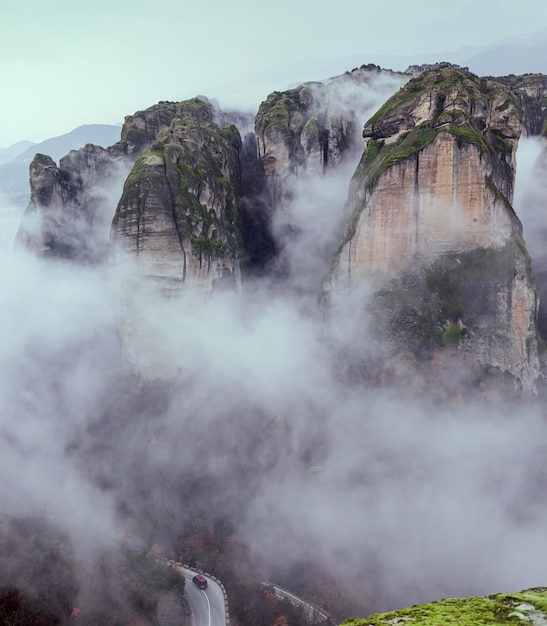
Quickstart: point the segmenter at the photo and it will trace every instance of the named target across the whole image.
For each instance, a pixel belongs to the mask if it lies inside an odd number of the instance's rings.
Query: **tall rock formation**
[[[49,156],[37,153],[29,166],[31,198],[23,217],[14,243],[46,258],[68,259],[85,263],[95,263],[103,260],[115,200],[110,197],[110,191],[115,188],[127,171],[122,158],[111,151],[88,143],[84,148],[72,151],[60,160],[58,167]]]
[[[221,289],[233,287],[239,278],[239,263],[242,244],[238,200],[241,195],[240,149],[241,139],[234,125],[217,126],[214,119],[226,119],[229,114],[220,114],[207,99],[201,97],[182,102],[162,102],[125,118],[120,141],[106,149],[89,144],[79,150],[72,151],[56,165],[49,156],[37,154],[30,167],[31,200],[21,222],[15,243],[41,256],[59,258],[80,262],[98,262],[104,260],[107,243],[111,259],[127,254],[135,258],[143,271],[171,289],[187,285],[209,289],[213,285]]]
[[[378,332],[387,337],[392,351],[453,343],[475,358],[477,362],[512,374],[525,389],[532,389],[539,372],[537,327],[538,291],[522,236],[522,227],[511,206],[514,185],[516,145],[522,129],[523,111],[519,97],[504,84],[449,67],[427,72],[410,81],[369,120],[364,128],[365,150],[352,181],[348,203],[348,231],[334,258],[324,286],[332,306],[342,307],[349,294],[366,286],[374,291],[372,310]]]
[[[163,103],[153,108],[155,115],[146,117],[133,116],[133,125],[125,134],[125,141],[136,147],[154,135],[154,142],[138,159],[128,177],[112,223],[111,246],[113,258],[125,254],[136,259],[143,273],[160,283],[168,290],[176,290],[186,286],[202,289],[233,287],[240,274],[241,233],[238,199],[241,194],[241,178],[239,156],[241,141],[238,130],[232,124],[221,128],[214,122],[215,110],[206,99],[196,98],[182,103]]]
[[[521,196],[525,198],[526,205],[520,207],[524,224],[524,236],[533,261],[534,274],[537,280],[540,292],[540,304],[538,318],[538,327],[542,336],[547,336],[547,225],[543,224],[540,216],[544,214],[547,201],[547,185],[546,181],[547,165],[547,76],[542,74],[526,74],[522,76],[511,75],[502,77],[496,79],[512,88],[518,95],[521,101],[524,113],[524,124],[526,135],[530,137],[539,137],[543,146],[542,152],[534,165],[532,176],[533,184],[528,184],[526,189],[521,190]]]
[[[521,101],[524,113],[524,122],[525,132],[530,136],[538,136],[547,137],[547,76],[542,74],[527,74],[520,76],[511,75],[497,78],[495,80],[508,86],[514,90],[518,95]]]
[[[159,123],[157,111],[153,110],[149,113],[145,111],[126,117],[120,141],[106,149],[89,143],[79,150],[72,150],[56,164],[50,156],[37,153],[29,166],[30,201],[21,219],[15,245],[26,249],[41,257],[63,259],[77,262],[92,263],[101,262],[104,258],[112,219],[123,181],[136,158],[154,139],[152,132]]]
[[[283,92],[273,91],[260,106],[254,123],[259,157],[267,177],[271,202],[275,209],[284,202],[287,191],[287,179],[293,175],[319,174],[340,164],[348,150],[357,147],[359,139],[360,115],[379,93],[384,93],[386,97],[409,79],[409,75],[382,69],[372,64],[362,66],[344,74],[321,82],[308,82]]]

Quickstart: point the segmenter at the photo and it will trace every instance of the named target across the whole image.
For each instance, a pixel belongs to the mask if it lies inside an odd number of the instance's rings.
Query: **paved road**
[[[271,583],[263,582],[261,584],[264,586],[273,588],[277,597],[280,599],[287,599],[294,605],[302,607],[306,614],[311,624],[333,624],[329,617],[319,609],[310,604],[303,599],[282,588]]]
[[[185,589],[185,594],[192,610],[192,626],[227,626],[224,592],[220,585],[207,575],[208,586],[206,590],[202,590],[191,581],[197,571],[185,567],[171,560],[162,559],[164,563],[176,568],[185,578],[186,582]],[[323,626],[334,623],[325,613],[287,590],[267,582],[262,582],[263,587],[272,587],[279,599],[287,599],[295,605],[300,606],[304,609],[311,624],[315,624]]]
[[[177,568],[184,576],[186,580],[185,590],[185,594],[192,608],[193,616],[193,626],[226,626],[226,621],[224,595],[220,586],[210,578],[206,576],[208,583],[208,588],[204,590],[199,589],[192,581],[195,571],[180,566]]]

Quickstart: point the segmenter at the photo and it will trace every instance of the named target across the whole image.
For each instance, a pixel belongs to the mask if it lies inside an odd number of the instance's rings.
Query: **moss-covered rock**
[[[519,98],[504,85],[452,67],[448,67],[423,73],[411,80],[384,104],[366,123],[363,135],[367,142],[363,157],[355,175],[359,187],[372,188],[381,174],[394,164],[409,157],[422,150],[433,141],[440,131],[454,136],[458,145],[466,143],[476,146],[482,155],[489,157],[493,170],[492,182],[511,203],[513,191],[515,141],[520,137],[520,123],[524,114]]]
[[[524,113],[524,122],[528,135],[536,135],[547,136],[547,76],[543,74],[525,74],[520,76],[512,75],[496,78],[495,80],[508,86],[518,95],[522,102]]]
[[[393,626],[397,625],[430,626],[460,625],[471,626],[502,626],[510,624],[534,624],[538,625],[547,623],[547,588],[533,588],[513,594],[497,594],[481,597],[444,599],[430,604],[417,605],[412,607],[386,613],[372,615],[364,619],[351,619],[343,622],[343,626]]]
[[[493,365],[512,374],[525,388],[532,388],[539,373],[537,334],[538,291],[522,235],[522,227],[512,207],[515,172],[515,150],[522,126],[523,110],[521,100],[507,85],[452,67],[442,67],[413,78],[369,119],[364,128],[365,150],[353,178],[347,208],[348,214],[347,231],[334,257],[325,285],[332,304],[341,307],[348,293],[372,285],[376,292],[369,305],[377,335],[384,338],[389,354],[407,350],[418,353],[449,344],[472,355],[483,366]],[[456,324],[463,324],[456,335]]]
[[[84,263],[97,263],[103,260],[113,208],[109,207],[108,194],[96,193],[97,188],[104,190],[115,186],[119,174],[123,169],[123,164],[106,149],[88,143],[84,148],[72,151],[60,160],[59,166],[48,156],[37,154],[30,165],[30,180],[31,196],[29,204],[21,219],[15,243],[44,258],[68,260]]]
[[[191,118],[198,122],[212,122],[214,118],[214,107],[205,97],[202,96],[179,102],[171,102],[163,101],[148,108],[126,117],[122,128],[120,141],[109,148],[114,154],[133,154],[138,155],[152,144],[162,129],[169,127],[174,119],[184,119]]]
[[[363,121],[359,118],[368,90],[369,83],[380,78],[384,80],[376,89],[394,90],[408,79],[407,75],[381,70],[378,66],[370,65],[357,68],[340,76],[321,82],[309,82],[283,92],[273,92],[261,103],[256,117],[255,128],[259,155],[267,177],[271,197],[274,207],[284,203],[287,178],[296,174],[320,174],[340,164],[348,152],[360,144],[359,128]]]
[[[114,252],[122,250],[136,256],[145,272],[173,288],[189,285],[211,288],[212,282],[228,269],[233,276],[239,276],[239,261],[241,249],[241,238],[238,199],[241,194],[239,155],[242,143],[237,130],[233,124],[220,128],[212,120],[212,109],[208,103],[195,100],[167,107],[174,114],[168,126],[161,126],[148,150],[139,157],[127,179],[112,225],[112,247]],[[153,120],[165,118],[160,106],[156,106]]]

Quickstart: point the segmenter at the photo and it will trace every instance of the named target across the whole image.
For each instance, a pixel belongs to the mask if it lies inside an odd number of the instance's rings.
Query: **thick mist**
[[[541,295],[538,322],[539,329],[543,337],[547,337],[547,311],[546,307],[547,295],[547,257],[545,243],[547,239],[547,229],[545,223],[545,208],[547,204],[547,185],[545,181],[545,169],[547,162],[544,143],[541,139],[534,137],[520,139],[517,155],[517,177],[514,204],[515,209],[523,225],[523,235],[533,262],[533,268],[540,290]]]
[[[347,138],[348,148],[342,153],[340,161],[335,167],[327,166],[320,175],[317,162],[314,168],[303,168],[298,175],[286,177],[283,181],[286,199],[273,213],[272,230],[280,264],[284,266],[291,288],[304,293],[317,294],[331,260],[332,254],[344,236],[347,217],[345,206],[350,181],[363,152],[362,130],[365,123],[382,104],[408,80],[408,76],[362,67],[319,83],[308,83],[313,96],[315,107],[327,116],[327,126],[334,127],[347,123]]]
[[[344,224],[344,201],[357,154],[345,166],[323,178],[296,180],[289,214],[298,234],[282,242],[291,269],[284,283],[254,281],[238,292],[164,299],[129,266],[84,269],[3,252],[1,273],[0,436],[0,503],[4,516],[43,515],[69,532],[82,562],[100,545],[114,546],[120,538],[146,550],[154,544],[169,555],[177,528],[200,519],[205,525],[227,519],[250,550],[265,577],[282,578],[296,562],[306,561],[329,573],[351,596],[360,615],[444,597],[507,592],[544,584],[547,568],[541,556],[547,544],[547,520],[545,456],[547,433],[541,401],[478,385],[474,371],[460,354],[438,353],[425,366],[403,356],[374,371],[375,337],[368,334],[366,320],[355,315],[349,306],[324,318],[316,299],[330,250]],[[539,191],[532,165],[519,150],[518,199]],[[531,233],[543,223],[539,212],[523,219],[526,239],[534,256]]]

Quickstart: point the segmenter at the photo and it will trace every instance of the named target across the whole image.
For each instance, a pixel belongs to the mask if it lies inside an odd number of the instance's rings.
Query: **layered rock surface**
[[[151,145],[160,129],[169,125],[174,118],[184,116],[189,104],[165,102],[126,117],[119,141],[106,149],[92,144],[87,144],[79,150],[73,150],[59,161],[59,166],[47,155],[37,154],[29,167],[31,196],[28,206],[22,218],[15,245],[23,246],[39,256],[61,258],[74,261],[95,262],[103,260],[111,223],[121,192],[121,186],[137,157]]]
[[[522,236],[522,227],[512,208],[516,146],[522,129],[523,109],[518,96],[504,85],[449,67],[425,73],[409,82],[371,118],[364,128],[365,150],[352,182],[348,204],[348,231],[334,258],[325,286],[333,306],[343,306],[349,294],[366,286],[376,292],[373,308],[377,331],[388,338],[392,351],[408,348],[418,351],[425,345],[442,345],[443,334],[450,328],[458,327],[459,348],[473,355],[479,363],[509,372],[526,388],[532,388],[539,373],[537,327],[538,291]]]
[[[201,98],[168,106],[177,110],[169,119],[161,107],[157,107],[151,124],[146,125],[139,117],[132,119],[140,132],[127,132],[126,137],[140,138],[144,132],[147,139],[155,132],[155,140],[151,147],[139,157],[128,177],[112,223],[111,248],[114,258],[124,253],[136,259],[143,273],[164,284],[166,289],[178,289],[186,285],[201,289],[233,286],[239,278],[241,239],[238,199],[241,193],[241,178],[239,160],[241,141],[238,130],[232,124],[221,128],[214,123],[214,109],[210,103]]]
[[[524,115],[524,125],[527,134],[531,136],[538,136],[547,137],[547,76],[540,74],[526,74],[522,76],[517,76],[513,75],[496,78],[496,80],[512,88],[518,95],[522,104]]]
[[[88,143],[84,148],[72,151],[60,160],[59,167],[49,156],[37,154],[29,166],[31,196],[29,204],[21,220],[15,243],[32,251],[39,256],[95,263],[103,259],[112,215],[112,200],[106,191],[111,190],[125,173],[124,161],[108,150]]]
[[[325,81],[304,83],[295,88],[282,92],[274,91],[260,106],[254,123],[259,156],[266,174],[271,201],[275,208],[284,202],[287,191],[287,180],[290,176],[321,173],[340,164],[348,151],[358,145],[360,121],[359,116],[367,102],[367,86],[391,93],[409,79],[409,75],[385,70],[371,64]],[[373,98],[371,88],[369,98]]]

